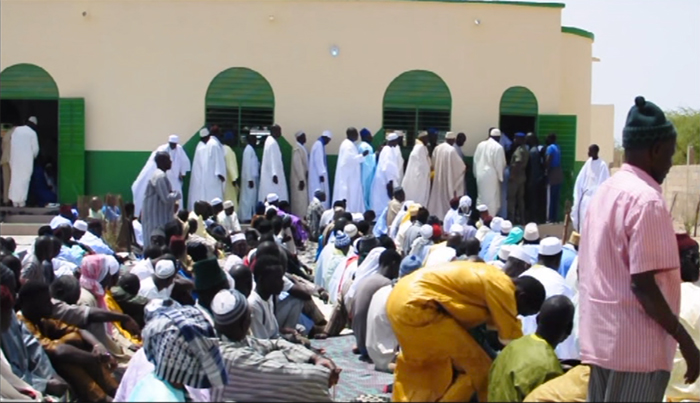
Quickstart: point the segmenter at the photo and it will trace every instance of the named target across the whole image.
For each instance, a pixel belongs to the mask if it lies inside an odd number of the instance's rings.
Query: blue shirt
[[[550,168],[555,168],[560,167],[561,163],[561,153],[559,148],[557,144],[552,144],[548,146],[547,147],[545,156],[551,156],[550,164]]]
[[[558,271],[565,279],[568,272],[571,267],[573,262],[577,255],[576,249],[569,245],[565,245],[562,250],[562,256],[560,266]]]

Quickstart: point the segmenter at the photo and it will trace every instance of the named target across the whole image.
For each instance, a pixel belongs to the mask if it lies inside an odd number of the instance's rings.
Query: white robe
[[[310,198],[309,195],[309,159],[307,150],[305,146],[297,142],[293,150],[292,155],[290,179],[291,207],[292,214],[302,218],[306,216]],[[303,180],[305,188],[299,191],[299,183]]]
[[[289,201],[289,197],[286,180],[281,151],[278,142],[271,134],[266,140],[264,146],[260,177],[260,183],[258,193],[258,200],[265,200],[268,194],[273,193],[278,195],[280,202],[284,200]],[[278,182],[276,185],[273,181],[273,176],[277,176]]]
[[[223,198],[224,183],[226,181],[227,173],[223,149],[216,138],[211,137],[207,143],[199,142],[196,149],[193,164],[189,190],[189,197],[188,210],[193,211],[195,201],[204,201],[208,203],[215,198]],[[225,179],[223,183],[219,178],[219,175]]]
[[[244,150],[242,158],[241,179],[241,187],[239,207],[239,219],[244,222],[250,221],[255,213],[255,209],[257,201],[260,172],[260,163],[254,149],[251,145],[247,145]],[[249,182],[253,182],[253,188],[249,188]]]
[[[380,211],[388,205],[391,199],[387,191],[387,184],[392,180],[394,188],[399,187],[401,178],[401,174],[395,150],[399,146],[395,147],[384,146],[379,157],[372,186],[371,195],[371,206],[374,211]]]
[[[16,205],[24,206],[27,198],[30,182],[34,167],[34,161],[39,152],[39,145],[36,132],[28,126],[19,126],[14,129],[11,140],[10,159],[11,176],[9,190],[9,199]]]
[[[466,170],[466,166],[454,147],[447,143],[443,143],[436,147],[433,152],[433,161],[435,173],[432,187],[428,204],[428,209],[431,215],[439,217],[444,217],[447,211],[450,209],[449,202],[453,197],[460,197],[465,194],[464,183],[464,178]]]
[[[399,178],[398,183],[401,183],[404,177],[404,161],[400,145],[392,148],[393,153],[394,153],[397,164],[399,168]]]
[[[366,346],[368,354],[374,363],[376,371],[387,371],[390,363],[393,361],[398,345],[398,341],[394,333],[389,320],[386,307],[389,296],[393,289],[393,285],[387,285],[377,291],[372,298],[369,308],[367,318],[367,323]]]
[[[587,211],[589,202],[599,187],[610,175],[607,164],[601,159],[594,160],[590,157],[584,165],[578,175],[575,184],[573,196],[574,201],[571,211],[571,219],[574,229],[581,233],[579,225],[584,222],[585,215]]]
[[[358,150],[354,143],[346,138],[341,144],[339,151],[334,184],[333,202],[344,199],[347,201],[347,211],[351,213],[364,213],[364,197],[361,180],[361,165],[364,161],[364,157]]]
[[[131,187],[133,200],[135,207],[135,217],[139,216],[142,208],[147,186],[150,179],[157,168],[154,158],[157,152],[168,152],[170,156],[172,164],[171,169],[166,172],[166,176],[171,184],[172,191],[179,192],[181,195],[179,202],[180,209],[185,208],[182,197],[182,183],[180,176],[184,177],[191,168],[191,164],[189,159],[181,145],[177,145],[175,150],[171,149],[168,143],[160,146],[152,152],[144,166]]]
[[[325,149],[325,146],[320,139],[313,144],[309,160],[309,174],[308,187],[309,199],[311,200],[315,197],[314,192],[318,189],[322,190],[326,195],[326,201],[322,203],[325,209],[329,209],[330,205],[329,190],[329,182]],[[324,182],[321,184],[320,177],[324,177]]]
[[[490,138],[478,144],[474,156],[474,167],[478,190],[477,204],[485,204],[491,213],[495,214],[499,211],[501,204],[501,184],[504,179],[504,170],[506,166],[506,161],[504,149],[501,144]]]
[[[430,184],[431,161],[427,147],[421,141],[416,141],[413,149],[410,155],[402,185],[407,200],[411,200],[423,206],[427,206],[429,199],[431,182]]]

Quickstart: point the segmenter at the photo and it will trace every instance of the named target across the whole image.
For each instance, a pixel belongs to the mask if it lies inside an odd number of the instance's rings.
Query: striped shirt
[[[680,307],[680,263],[672,219],[665,202],[659,184],[645,172],[625,163],[618,172],[602,184],[591,200],[589,210],[596,213],[586,215],[580,246],[578,267],[580,294],[580,336],[581,358],[583,362],[611,370],[629,372],[671,371],[676,341],[647,314],[632,292],[631,275],[654,271],[656,282],[674,314],[678,314]]]
[[[228,374],[228,384],[222,387],[212,388],[212,401],[232,401],[283,402],[298,401],[331,402],[328,387],[330,372],[329,368],[309,363],[314,353],[302,346],[293,344],[282,339],[265,340],[249,337],[239,342],[222,341],[220,348]]]

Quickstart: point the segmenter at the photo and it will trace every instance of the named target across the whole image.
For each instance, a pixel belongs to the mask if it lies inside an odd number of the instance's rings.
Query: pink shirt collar
[[[636,176],[643,181],[656,190],[657,192],[662,193],[662,189],[659,183],[646,172],[643,170],[637,167],[627,163],[624,163],[619,170],[628,172]]]

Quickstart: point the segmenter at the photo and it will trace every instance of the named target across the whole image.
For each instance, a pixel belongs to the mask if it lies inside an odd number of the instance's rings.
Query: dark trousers
[[[549,204],[548,221],[553,222],[557,222],[558,220],[559,205],[561,188],[561,184],[557,185],[550,185],[549,196]]]
[[[525,213],[527,222],[534,222],[538,224],[546,222],[547,210],[547,187],[543,180],[539,182],[528,182],[526,188],[526,211]]]
[[[659,371],[643,373],[637,372],[620,372],[607,369],[593,365],[591,365],[591,371],[589,383],[587,402],[662,402],[670,377],[670,373],[666,371]]]

